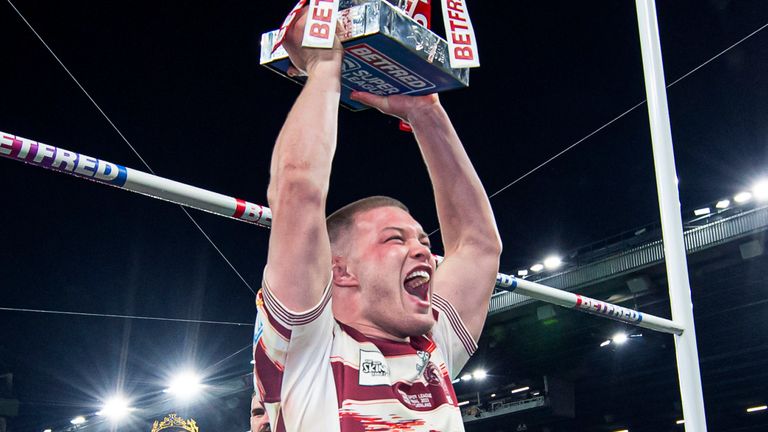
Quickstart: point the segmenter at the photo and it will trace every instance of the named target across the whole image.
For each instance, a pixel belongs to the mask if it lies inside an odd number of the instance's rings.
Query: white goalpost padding
[[[0,156],[116,187],[178,204],[265,227],[271,227],[272,214],[269,208],[240,199],[227,196],[106,161],[0,131]],[[508,291],[514,291],[532,298],[637,326],[671,334],[682,334],[683,328],[673,321],[558,289],[499,273],[496,280],[496,287]]]
[[[702,389],[690,286],[688,274],[674,155],[656,10],[654,0],[636,0],[636,5],[643,63],[659,203],[672,318],[684,328],[684,332],[674,335],[677,366],[685,429],[696,432],[706,432],[706,420]]]

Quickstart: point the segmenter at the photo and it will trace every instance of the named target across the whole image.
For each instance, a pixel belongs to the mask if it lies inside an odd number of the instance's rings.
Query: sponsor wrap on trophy
[[[368,108],[349,98],[351,91],[363,91],[384,96],[397,94],[422,95],[467,87],[469,83],[469,68],[480,66],[475,35],[464,0],[441,0],[447,40],[429,30],[431,5],[429,0],[300,0],[279,29],[262,34],[260,63],[286,77],[301,84],[307,79],[302,76],[288,76],[290,61],[282,43],[285,33],[301,8],[308,4],[307,20],[302,46],[330,49],[338,22],[340,30],[339,36],[345,51],[342,69],[342,87],[341,104],[354,111]]]

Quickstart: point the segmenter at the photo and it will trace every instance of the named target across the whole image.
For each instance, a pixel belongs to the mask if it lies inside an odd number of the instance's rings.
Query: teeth
[[[424,279],[425,281],[423,282],[428,282],[430,279],[429,273],[426,272],[426,271],[420,270],[419,271],[415,271],[409,274],[406,278],[406,280],[409,280],[413,278],[420,277]]]
[[[413,289],[417,287],[421,286],[429,282],[431,276],[425,271],[421,270],[419,271],[415,271],[409,274],[406,279],[405,287],[408,289]]]

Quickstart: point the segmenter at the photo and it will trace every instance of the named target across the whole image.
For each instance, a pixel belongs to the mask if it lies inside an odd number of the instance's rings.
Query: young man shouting
[[[437,269],[427,234],[402,203],[387,197],[371,197],[346,206],[326,219],[325,210],[332,161],[336,146],[342,50],[339,40],[330,51],[300,47],[306,11],[288,32],[285,44],[294,65],[308,75],[308,80],[292,108],[277,139],[272,158],[268,201],[274,215],[263,287],[258,296],[257,341],[255,351],[258,390],[274,431],[464,431],[451,381],[474,352],[486,315],[498,268],[501,245],[488,198],[437,95],[384,97],[355,92],[354,99],[410,123],[432,180],[446,258]]]

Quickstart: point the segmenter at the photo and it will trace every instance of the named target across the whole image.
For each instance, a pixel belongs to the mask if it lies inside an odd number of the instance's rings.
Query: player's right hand
[[[309,7],[304,7],[300,12],[288,30],[283,44],[295,68],[304,73],[311,76],[321,65],[341,69],[341,63],[344,51],[340,41],[338,35],[334,38],[334,44],[332,49],[302,47],[302,43]]]

